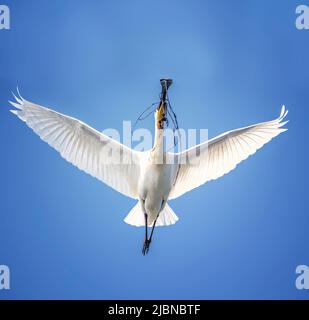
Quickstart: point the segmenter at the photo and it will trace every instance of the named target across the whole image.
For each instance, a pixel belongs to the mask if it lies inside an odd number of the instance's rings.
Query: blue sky
[[[11,272],[11,291],[0,291],[0,299],[136,299],[287,299],[308,299],[309,293],[295,288],[295,267],[300,264],[309,264],[308,235],[309,230],[308,203],[308,158],[307,139],[309,90],[309,31],[295,29],[295,6],[309,1],[227,1],[143,1],[139,0],[125,1],[10,1],[1,1],[11,8],[11,30],[0,30],[0,141],[1,145],[0,264],[9,265]],[[208,128],[210,137],[228,130],[277,117],[283,103],[289,110],[289,131],[279,136],[229,174],[169,203],[180,219],[176,225],[156,230],[149,256],[141,255],[143,230],[126,225],[122,220],[136,202],[126,198],[67,163],[28,128],[9,113],[10,92],[18,85],[25,98],[78,118],[98,129],[113,128],[121,130],[123,120],[135,120],[139,113],[158,98],[160,77],[170,77],[174,79],[170,97],[182,128]],[[152,119],[140,124],[152,130]]]

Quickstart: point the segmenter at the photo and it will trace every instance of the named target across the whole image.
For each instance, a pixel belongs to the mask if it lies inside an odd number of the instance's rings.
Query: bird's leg
[[[144,250],[143,248],[143,253],[144,255],[148,253],[149,249],[153,234],[156,224],[157,220],[159,216],[158,214],[153,224],[151,232],[149,239],[148,238],[146,242],[145,240],[144,249],[145,247],[145,253]],[[145,246],[146,243],[146,248]]]
[[[145,212],[144,216],[145,218],[145,240],[148,239],[148,216]]]
[[[142,252],[144,256],[148,251],[149,246],[148,233],[148,217],[147,213],[144,214],[145,220],[145,238],[142,251]],[[146,251],[147,249],[147,252]]]
[[[153,234],[156,224],[157,220],[159,216],[158,214],[154,222],[151,232],[149,240],[149,242],[151,242]]]

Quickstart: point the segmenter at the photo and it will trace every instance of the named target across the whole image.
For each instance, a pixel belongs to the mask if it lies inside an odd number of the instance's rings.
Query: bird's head
[[[172,79],[160,79],[160,81],[162,89],[160,98],[160,102],[158,107],[156,110],[155,115],[156,121],[156,125],[158,129],[164,129],[164,123],[167,119],[167,92],[169,88],[172,84],[173,83]]]

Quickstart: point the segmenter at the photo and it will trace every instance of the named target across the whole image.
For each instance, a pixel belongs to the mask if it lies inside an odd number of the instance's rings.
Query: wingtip
[[[9,100],[8,102],[13,106],[18,109],[22,109],[20,104]]]
[[[20,110],[24,109],[23,108],[23,107],[25,100],[21,95],[19,90],[18,85],[16,89],[17,91],[17,96],[12,90],[11,93],[13,96],[15,100],[16,101],[10,101],[10,100],[8,101],[11,105]]]
[[[17,85],[16,89],[20,99],[23,101],[25,101],[25,100],[20,93],[19,87]]]
[[[22,104],[22,100],[16,96],[14,92],[12,90],[11,93],[16,101],[20,104]]]
[[[278,122],[277,128],[278,127],[279,128],[284,126],[290,121],[288,120],[284,121],[282,121]]]
[[[282,105],[280,114],[279,118],[282,118],[285,112],[285,105]]]
[[[10,112],[17,116],[18,116],[18,111],[16,110],[10,110]]]
[[[22,105],[25,100],[22,96],[21,97],[20,91],[18,86],[16,87],[17,95],[11,90],[11,92],[13,96],[18,103]]]
[[[285,105],[282,105],[280,114],[279,119],[280,121],[284,119],[287,115],[289,111],[286,109]]]

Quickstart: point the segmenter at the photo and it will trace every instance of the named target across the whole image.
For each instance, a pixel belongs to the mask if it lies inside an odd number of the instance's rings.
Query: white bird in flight
[[[62,157],[87,173],[98,179],[122,194],[138,201],[123,221],[131,225],[145,227],[145,238],[142,251],[144,255],[148,253],[155,226],[166,226],[174,224],[179,220],[166,201],[174,199],[195,188],[205,183],[218,178],[231,171],[243,160],[247,158],[276,136],[288,129],[282,128],[288,121],[282,122],[288,112],[283,105],[279,118],[269,121],[226,132],[214,138],[181,152],[175,153],[164,151],[164,131],[168,109],[167,91],[172,83],[172,79],[161,79],[162,90],[159,104],[155,111],[155,140],[152,150],[141,152],[131,149],[80,121],[76,119],[28,101],[21,97],[15,97],[16,102],[9,102],[18,110],[10,110],[28,125],[44,141],[59,152]],[[110,156],[112,150],[119,157],[120,161],[113,161],[116,159]],[[148,237],[148,227],[152,227],[150,235]]]

